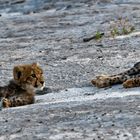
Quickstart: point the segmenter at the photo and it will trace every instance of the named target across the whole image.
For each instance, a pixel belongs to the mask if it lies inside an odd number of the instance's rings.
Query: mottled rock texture
[[[124,18],[128,18],[129,22],[135,26],[135,32],[140,32],[140,0],[134,0],[62,0],[0,0],[0,74],[1,78],[0,83],[2,85],[6,84],[12,77],[12,69],[14,65],[24,63],[39,62],[45,72],[46,84],[46,88],[42,94],[48,94],[37,96],[37,104],[22,107],[5,109],[0,112],[0,140],[56,140],[86,140],[101,140],[99,139],[111,140],[140,139],[140,128],[139,103],[140,99],[139,92],[139,88],[135,89],[131,89],[131,94],[128,94],[129,90],[124,90],[121,85],[110,89],[98,89],[92,86],[90,82],[95,75],[104,74],[115,74],[129,68],[135,63],[140,61],[140,36],[139,34],[122,38],[113,38],[109,35],[111,22],[116,20],[120,17]],[[83,42],[83,38],[86,38],[95,35],[97,31],[104,32],[105,36],[100,40],[92,40],[88,42]],[[127,96],[120,96],[121,93]],[[114,95],[109,97],[109,94]],[[94,97],[99,96],[98,99]]]

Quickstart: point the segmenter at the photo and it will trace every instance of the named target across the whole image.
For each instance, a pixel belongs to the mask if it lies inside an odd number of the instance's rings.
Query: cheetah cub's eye
[[[34,78],[36,78],[36,75],[34,74],[30,75]]]

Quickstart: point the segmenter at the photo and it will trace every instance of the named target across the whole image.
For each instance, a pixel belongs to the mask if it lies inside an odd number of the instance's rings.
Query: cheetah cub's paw
[[[7,108],[11,106],[11,105],[10,101],[6,98],[3,98],[1,102],[2,102],[2,108]]]
[[[128,88],[139,87],[140,85],[140,80],[138,79],[133,79],[135,78],[127,80],[124,82],[123,81],[123,86],[124,88]]]
[[[111,78],[109,76],[105,75],[99,75],[101,76],[96,76],[96,79],[93,79],[91,82],[93,85],[99,88],[102,88],[111,86],[110,82],[111,84],[110,80]]]

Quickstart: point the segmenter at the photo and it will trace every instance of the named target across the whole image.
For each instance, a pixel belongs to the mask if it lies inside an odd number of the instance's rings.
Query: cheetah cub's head
[[[26,90],[43,90],[43,89],[45,85],[43,74],[43,70],[41,68],[37,63],[32,63],[34,64],[23,65],[19,65],[14,67],[13,71],[14,81],[22,88]]]

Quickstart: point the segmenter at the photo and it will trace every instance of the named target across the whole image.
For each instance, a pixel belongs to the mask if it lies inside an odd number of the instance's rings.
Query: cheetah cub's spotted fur
[[[140,86],[140,62],[137,63],[130,69],[122,73],[121,73],[114,75],[108,75],[110,76],[105,75],[97,76],[96,79],[94,79],[91,81],[93,85],[94,85],[99,88],[108,87],[109,87],[116,84],[121,84],[122,82],[123,86],[123,87],[127,88],[138,87]]]
[[[23,65],[19,65],[14,67],[13,72],[13,76],[14,76],[13,80],[10,81],[9,84],[3,87],[0,87],[0,96],[2,104],[2,107],[13,107],[25,105],[34,103],[35,99],[34,97],[35,95],[35,91],[38,90],[43,90],[43,89],[45,85],[43,74],[43,70],[41,68],[37,63],[32,63],[34,64]]]

